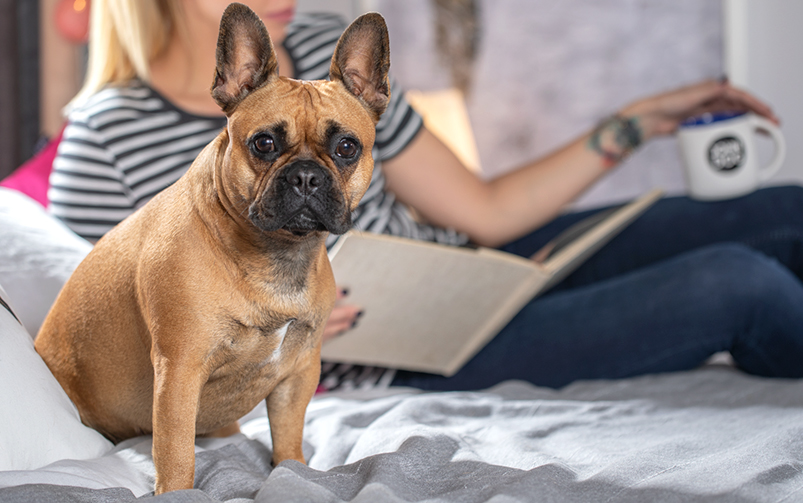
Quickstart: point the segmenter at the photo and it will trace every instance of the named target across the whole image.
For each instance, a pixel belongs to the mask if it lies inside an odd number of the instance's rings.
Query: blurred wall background
[[[40,80],[39,47],[39,6],[36,0],[0,0],[0,179],[8,174],[26,158],[33,154],[39,135],[40,125],[39,121],[40,105],[38,94]]]
[[[772,178],[774,183],[792,183],[803,184],[803,32],[800,28],[800,22],[803,18],[803,2],[796,0],[723,0],[725,68],[735,84],[750,90],[769,102],[775,109],[781,120],[787,146],[786,160],[780,171]],[[764,159],[772,154],[768,139],[764,144]]]
[[[548,153],[580,135],[636,98],[723,74],[721,0],[576,0],[557,2],[546,0],[476,0],[479,18],[479,42],[466,100],[484,175],[490,178]],[[406,88],[428,88],[449,85],[449,77],[442,62],[429,47],[433,41],[431,0],[379,0],[378,7],[388,17],[395,74]],[[677,194],[685,189],[674,139],[660,139],[649,144],[583,195],[578,206],[591,206],[623,200],[657,185]]]

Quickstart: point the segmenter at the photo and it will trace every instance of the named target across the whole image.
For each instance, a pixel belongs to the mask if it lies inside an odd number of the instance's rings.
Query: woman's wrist
[[[621,113],[607,118],[599,123],[589,136],[587,143],[588,148],[596,153],[601,157],[606,168],[616,166],[632,154],[641,144],[644,138],[642,127],[638,116]]]

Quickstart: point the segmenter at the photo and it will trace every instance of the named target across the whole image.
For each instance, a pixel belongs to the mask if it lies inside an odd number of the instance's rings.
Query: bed
[[[5,240],[0,256],[0,293],[17,316],[0,307],[0,502],[62,501],[83,502],[127,502],[138,498],[156,502],[426,501],[431,502],[596,501],[674,501],[780,502],[803,501],[803,381],[760,378],[743,374],[726,363],[711,363],[694,371],[613,381],[578,382],[557,391],[512,381],[478,392],[430,393],[407,389],[356,390],[317,395],[307,410],[304,448],[308,466],[290,460],[272,468],[270,435],[264,408],[259,407],[240,420],[242,433],[223,439],[196,440],[196,489],[152,496],[154,470],[149,436],[130,439],[115,446],[81,424],[76,412],[34,351],[29,334],[41,315],[33,304],[50,302],[47,284],[58,285],[87,248],[71,238],[45,213],[14,195],[0,190],[0,224]]]

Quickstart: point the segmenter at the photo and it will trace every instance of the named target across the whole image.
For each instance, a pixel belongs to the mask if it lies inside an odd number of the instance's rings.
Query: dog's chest
[[[313,334],[314,324],[312,320],[296,316],[277,316],[273,315],[261,320],[231,320],[224,329],[225,333],[219,342],[212,360],[216,362],[215,368],[210,375],[209,382],[228,376],[236,376],[237,380],[263,378],[273,376],[279,377],[288,362],[296,359],[300,353],[314,348]]]
[[[253,324],[243,319],[235,321],[231,319],[221,322],[216,346],[209,356],[210,373],[201,393],[197,427],[199,432],[208,432],[220,427],[243,415],[268,396],[276,385],[296,371],[295,364],[306,352],[314,350],[314,325],[306,318],[272,316]]]

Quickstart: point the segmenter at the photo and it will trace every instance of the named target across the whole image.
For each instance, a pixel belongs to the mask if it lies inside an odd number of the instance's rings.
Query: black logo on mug
[[[727,136],[716,140],[709,149],[708,155],[710,165],[715,169],[719,171],[732,171],[739,167],[743,164],[745,157],[745,149],[743,144],[738,138],[731,136]]]

